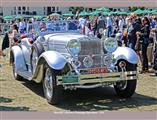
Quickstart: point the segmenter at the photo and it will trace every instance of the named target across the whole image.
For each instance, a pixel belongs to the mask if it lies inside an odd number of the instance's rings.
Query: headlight
[[[117,48],[117,41],[113,38],[106,38],[104,42],[104,47],[106,51],[107,49],[107,52],[111,53],[115,51]]]
[[[67,48],[69,52],[73,55],[77,55],[80,51],[81,49],[81,45],[79,41],[74,39],[75,40],[70,40],[67,45]]]

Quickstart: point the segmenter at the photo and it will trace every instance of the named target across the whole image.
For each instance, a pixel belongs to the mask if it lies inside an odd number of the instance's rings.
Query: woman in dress
[[[13,23],[12,28],[9,35],[10,47],[14,46],[16,43],[15,38],[16,40],[16,36],[19,34],[18,31],[18,27],[15,23],[14,25]]]

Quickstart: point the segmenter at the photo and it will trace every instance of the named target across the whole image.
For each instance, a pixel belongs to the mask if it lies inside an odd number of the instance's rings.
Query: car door
[[[28,38],[25,38],[21,40],[21,48],[24,56],[25,62],[27,66],[30,66],[30,60],[31,50],[32,44],[30,43]]]

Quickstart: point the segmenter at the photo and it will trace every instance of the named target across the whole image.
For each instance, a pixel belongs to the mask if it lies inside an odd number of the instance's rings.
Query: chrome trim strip
[[[73,84],[77,85],[75,84],[79,85],[78,84],[82,85],[88,83],[101,83],[110,82],[114,82],[126,80],[131,80],[138,79],[137,72],[138,71],[128,71],[130,72],[125,72],[121,73],[123,72],[112,73],[96,74],[92,74],[80,75],[79,78],[79,82],[75,83],[62,83],[61,78],[62,80],[62,76],[57,76],[57,84],[60,85],[70,85],[68,84],[73,85]]]
[[[132,77],[119,78],[120,77],[114,78],[110,77],[112,78],[107,78],[107,81],[104,77],[104,79],[95,79],[88,81],[90,80],[86,80],[80,81],[80,84],[93,83],[97,83],[110,82],[114,82],[126,80],[133,80],[138,78],[135,76],[130,76]]]
[[[67,89],[74,89],[78,88],[87,89],[95,88],[104,86],[106,86],[101,83],[98,84],[90,85],[73,85],[71,86],[72,85],[68,86],[64,87]]]

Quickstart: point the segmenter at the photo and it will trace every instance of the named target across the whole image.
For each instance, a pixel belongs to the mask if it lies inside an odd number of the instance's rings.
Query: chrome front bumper
[[[114,82],[128,80],[133,80],[138,78],[137,71],[130,71],[126,72],[107,73],[93,74],[77,75],[69,75],[61,76],[57,76],[57,85],[81,85],[93,83],[97,84],[100,83],[105,83]]]

